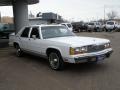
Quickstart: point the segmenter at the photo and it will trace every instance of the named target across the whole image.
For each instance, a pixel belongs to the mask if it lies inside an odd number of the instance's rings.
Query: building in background
[[[36,17],[34,18],[29,18],[29,25],[37,25],[42,24],[46,24],[51,23],[49,21],[45,20],[44,20],[40,17]]]
[[[42,16],[43,19],[46,20],[50,21],[50,23],[61,23],[62,19],[62,17],[60,15],[50,12],[46,13],[43,13]]]
[[[1,17],[1,23],[11,24],[15,23],[13,21],[13,17],[6,16],[2,16],[4,17]]]
[[[59,15],[51,12],[45,13],[43,13],[39,12],[36,16],[38,17],[33,18],[35,17],[29,17],[29,23],[30,25],[41,24],[45,24],[58,23],[62,23],[63,21],[62,16]]]

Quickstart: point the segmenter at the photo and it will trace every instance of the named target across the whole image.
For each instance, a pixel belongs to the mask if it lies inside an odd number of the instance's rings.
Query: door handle
[[[19,38],[18,36],[19,40],[21,40],[20,36]]]

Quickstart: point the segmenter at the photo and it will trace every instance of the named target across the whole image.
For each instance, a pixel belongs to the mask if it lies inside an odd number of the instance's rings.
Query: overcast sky
[[[40,0],[40,3],[34,5],[30,5],[29,8],[29,13],[30,11],[34,14],[36,14],[38,12],[52,12],[57,13],[65,18],[71,20],[77,20],[75,21],[83,20],[87,21],[92,20],[96,20],[104,17],[104,4],[106,7],[106,13],[107,13],[112,10],[116,11],[116,13],[117,11],[119,16],[120,6],[120,0]],[[13,16],[12,9],[12,7],[0,7],[0,9],[2,16]]]

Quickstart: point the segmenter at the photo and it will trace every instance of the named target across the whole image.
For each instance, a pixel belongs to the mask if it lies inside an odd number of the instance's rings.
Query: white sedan
[[[49,63],[51,68],[55,70],[58,70],[63,69],[64,65],[64,62],[71,63],[91,62],[97,62],[105,59],[106,58],[110,57],[111,54],[113,50],[112,49],[110,44],[110,40],[106,39],[97,38],[87,37],[77,36],[72,32],[65,27],[61,25],[35,25],[33,26],[27,26],[20,30],[15,36],[13,42],[14,47],[16,48],[16,52],[17,56],[22,56],[24,51],[25,52],[30,53],[34,55],[38,55],[43,57],[48,58]]]

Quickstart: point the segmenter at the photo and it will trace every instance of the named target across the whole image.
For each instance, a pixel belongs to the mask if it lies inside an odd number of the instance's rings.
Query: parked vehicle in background
[[[84,23],[83,26],[83,31],[87,31],[88,29],[88,23]]]
[[[9,38],[9,34],[13,32],[14,32],[14,25],[12,24],[8,24],[0,23],[0,37],[4,37]]]
[[[90,32],[94,32],[92,31],[98,32],[102,31],[102,24],[99,22],[89,22],[88,25],[88,31]]]
[[[10,35],[9,33],[9,46],[13,46],[13,44],[15,40],[15,33],[11,33]]]
[[[120,28],[120,25],[115,21],[107,21],[105,25],[105,28],[106,32],[110,31],[108,32],[113,31],[114,31]]]
[[[13,37],[10,36],[10,39],[14,38],[13,39],[13,41],[8,43],[12,45],[16,48],[16,55],[18,56],[22,56],[24,51],[25,52],[30,53],[34,55],[42,56],[43,57],[48,58],[49,63],[51,68],[55,70],[58,70],[63,69],[65,62],[70,63],[74,63],[93,62],[98,62],[103,60],[106,58],[110,57],[111,53],[112,53],[112,49],[110,44],[110,40],[98,38],[88,37],[82,37],[84,36],[79,37],[62,25],[36,25],[32,26],[29,26],[25,27],[22,29]]]
[[[67,27],[70,31],[73,31],[73,27],[71,23],[61,23],[61,25],[63,25]]]
[[[73,22],[72,24],[73,28],[73,32],[79,32],[80,30],[80,24],[77,22]]]
[[[81,22],[74,22],[72,23],[73,29],[73,31],[78,32],[88,31],[87,30],[87,26],[88,28],[87,23]]]

